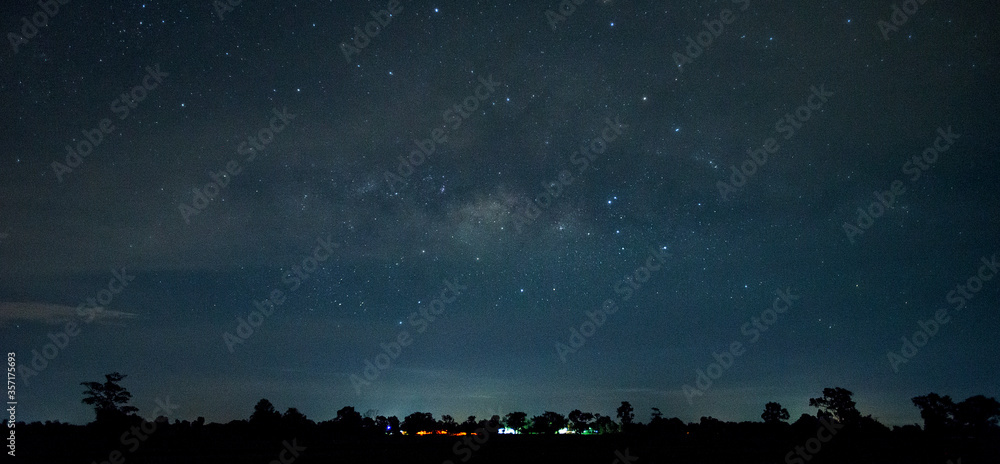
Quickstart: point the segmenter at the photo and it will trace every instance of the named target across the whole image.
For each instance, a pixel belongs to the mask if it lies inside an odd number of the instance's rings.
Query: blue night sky
[[[120,371],[141,415],[169,396],[181,418],[221,422],[247,418],[260,397],[325,421],[345,406],[403,417],[417,410],[463,417],[580,409],[612,416],[620,402],[629,400],[644,423],[652,406],[681,419],[759,420],[765,403],[777,400],[797,419],[826,386],[851,389],[860,411],[892,426],[922,422],[909,398],[933,392],[957,398],[1000,395],[1000,332],[997,176],[1000,171],[996,3],[925,3],[900,26],[893,25],[891,3],[711,1],[687,2],[586,1],[569,11],[555,2],[245,2],[227,9],[205,2],[142,3],[117,1],[67,3],[28,39],[21,20],[41,11],[36,3],[21,2],[1,15],[8,46],[0,55],[0,90],[5,108],[0,133],[0,350],[17,353],[19,420],[91,421],[94,409],[82,403],[83,383]]]

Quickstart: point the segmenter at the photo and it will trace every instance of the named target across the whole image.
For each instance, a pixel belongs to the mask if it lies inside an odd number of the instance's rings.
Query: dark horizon
[[[471,416],[476,417],[478,421],[487,420],[494,416],[504,417],[510,413],[521,411],[526,413],[529,418],[542,412],[514,408],[508,411],[491,411],[486,414],[458,414],[426,410],[415,410],[399,414],[392,413],[376,408],[359,408],[349,404],[336,408],[338,413],[328,418],[315,417],[308,412],[294,405],[282,406],[272,403],[269,398],[260,398],[256,403],[267,401],[279,413],[295,410],[316,423],[334,420],[339,416],[339,410],[349,408],[364,417],[375,416],[395,417],[400,420],[411,414],[421,412],[429,413],[439,421],[448,416],[461,420]],[[134,415],[148,422],[164,416],[169,422],[182,421],[193,422],[197,418],[204,419],[206,424],[212,423],[221,424],[249,419],[256,406],[249,408],[246,415],[220,420],[214,420],[199,413],[190,418],[178,413],[186,409],[174,399],[168,396],[155,398],[152,402],[153,406],[145,409],[137,406],[136,399],[130,399],[126,404],[137,409]],[[703,415],[693,420],[685,420],[653,406],[645,409],[638,408],[629,401],[618,401],[619,407],[628,402],[634,418],[632,422],[641,425],[649,425],[654,416],[654,408],[660,412],[662,419],[680,419],[686,424],[698,423],[706,418],[718,420],[726,423],[763,422],[761,414],[749,419],[736,419]],[[779,405],[788,412],[788,418],[783,421],[789,424],[807,416],[815,418],[823,416],[824,411],[816,406],[790,405],[768,401]],[[883,422],[879,417],[865,410],[862,406],[857,408],[861,415],[885,426],[891,428],[916,425],[922,428],[926,419],[920,417],[920,408],[911,400],[908,404],[917,412],[918,421],[912,423],[896,424]],[[82,423],[58,420],[41,420],[25,421],[19,418],[19,422],[60,422],[65,424],[82,425],[94,423],[94,417]],[[585,410],[583,411],[613,418],[619,413],[614,407],[610,412]],[[81,401],[83,408],[92,416],[94,407],[86,405]],[[545,407],[544,411],[551,411],[567,416],[569,411],[560,411]],[[128,390],[128,379],[116,383]],[[957,402],[963,399],[945,393],[940,396],[955,398]],[[941,392],[927,392],[921,396],[937,394]],[[822,392],[818,392],[814,397],[823,397]],[[766,404],[761,404],[760,410],[764,411]],[[856,401],[858,399],[852,394],[851,399]],[[799,413],[794,412],[800,409],[805,412]]]
[[[392,462],[435,463],[452,454],[465,462],[475,456],[478,462],[508,462],[527,455],[548,456],[543,462],[604,462],[612,454],[615,464],[634,463],[641,457],[650,462],[773,462],[783,457],[786,464],[804,464],[820,456],[823,462],[937,463],[988,462],[1000,454],[1000,401],[980,395],[961,400],[932,393],[912,398],[912,403],[920,409],[924,424],[889,428],[859,411],[851,391],[840,387],[824,388],[821,396],[809,398],[809,405],[818,409],[815,416],[804,414],[793,421],[787,409],[774,402],[766,403],[759,422],[731,423],[705,416],[695,423],[686,423],[656,410],[647,424],[637,420],[632,404],[622,401],[614,417],[575,410],[566,415],[548,411],[538,415],[516,412],[479,419],[415,412],[402,419],[344,406],[331,421],[314,421],[292,407],[282,414],[267,398],[257,401],[249,418],[224,424],[208,423],[201,416],[195,421],[169,420],[179,405],[158,400],[161,413],[142,419],[128,403],[132,395],[120,383],[127,376],[109,372],[103,381],[86,381],[83,402],[94,407],[95,421],[84,426],[49,423],[18,424],[18,435],[26,438],[28,459],[44,458],[46,463],[88,461],[108,463],[152,457],[193,462],[213,462],[223,457],[233,462],[260,462],[264,456],[278,456],[272,463],[319,462]]]

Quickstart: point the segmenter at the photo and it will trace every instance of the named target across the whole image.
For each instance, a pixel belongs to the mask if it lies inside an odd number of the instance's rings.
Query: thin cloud
[[[0,302],[0,327],[8,325],[16,321],[33,322],[48,324],[59,324],[74,320],[85,320],[89,313],[78,314],[75,307],[63,305],[32,302]],[[98,307],[94,312],[95,316],[92,322],[110,323],[110,322],[137,318],[138,314],[125,312],[108,310]]]

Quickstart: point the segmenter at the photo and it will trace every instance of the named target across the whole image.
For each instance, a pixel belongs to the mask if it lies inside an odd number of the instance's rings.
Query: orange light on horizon
[[[421,436],[428,435],[445,435],[448,433],[445,431],[441,430],[437,430],[435,431],[419,431],[415,434]]]

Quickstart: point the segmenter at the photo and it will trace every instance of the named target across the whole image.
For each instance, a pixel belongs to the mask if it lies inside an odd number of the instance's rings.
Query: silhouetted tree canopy
[[[518,432],[523,432],[527,424],[527,414],[523,412],[513,412],[506,415],[504,421],[505,426],[510,428]]]
[[[949,396],[942,397],[934,392],[929,394],[912,398],[912,402],[920,409],[921,418],[925,421],[925,430],[932,433],[944,433],[954,428],[954,421],[955,405]]]
[[[856,403],[852,400],[853,393],[846,389],[837,387],[835,388],[824,388],[823,393],[823,397],[809,399],[809,405],[820,408],[820,414],[829,416],[844,424],[855,425],[859,423],[861,418],[861,414],[856,408]]]
[[[619,432],[619,427],[610,416],[604,416],[596,413],[595,417],[594,428],[600,433],[606,434],[615,433]]]
[[[249,419],[249,423],[257,427],[270,428],[278,426],[281,419],[281,415],[270,401],[266,399],[261,399],[254,407],[254,409]]]
[[[578,433],[582,433],[588,430],[591,426],[591,422],[594,418],[594,414],[580,411],[578,408],[569,413],[568,418],[571,429]]]
[[[88,388],[86,403],[95,404],[95,410],[115,411],[125,422],[87,428],[54,422],[17,425],[27,431],[20,440],[40,440],[81,435],[80,439],[55,441],[80,445],[64,446],[72,460],[49,459],[31,462],[78,462],[80,455],[93,462],[110,461],[106,452],[88,454],[88,443],[136,443],[142,448],[130,462],[142,462],[147,457],[215,454],[211,460],[194,459],[186,462],[274,462],[276,450],[307,446],[310,455],[324,462],[356,462],[362,457],[368,462],[409,462],[416,454],[450,449],[459,460],[472,450],[477,463],[511,462],[512,456],[573,456],[572,462],[607,462],[609,446],[614,443],[623,454],[627,448],[643,462],[780,462],[783,455],[786,462],[843,463],[851,462],[946,463],[962,457],[967,462],[1000,462],[1000,402],[979,394],[957,404],[949,397],[932,393],[911,398],[925,422],[924,427],[909,425],[890,429],[870,416],[861,416],[848,389],[827,387],[820,398],[809,398],[809,405],[819,408],[816,416],[805,414],[788,426],[789,411],[776,402],[766,402],[760,422],[729,422],[706,416],[693,423],[665,417],[658,408],[652,408],[648,425],[635,421],[631,404],[624,400],[616,411],[620,424],[613,417],[573,410],[566,416],[550,410],[532,417],[518,410],[505,415],[503,424],[528,436],[492,438],[502,422],[499,414],[477,424],[475,415],[459,423],[446,414],[439,423],[430,412],[414,412],[401,421],[370,408],[362,417],[351,405],[340,408],[333,419],[316,424],[293,406],[280,415],[268,400],[260,399],[248,420],[235,420],[225,424],[205,424],[205,418],[161,423],[156,430],[142,429],[136,416],[126,416],[136,409],[126,404],[131,395],[117,384],[125,377],[116,373],[107,375],[105,383],[83,382]],[[416,436],[421,431],[439,435],[441,430],[467,434],[463,437],[398,437],[402,432]],[[817,430],[835,431],[825,417],[845,422],[843,435],[818,434]],[[565,427],[581,435],[567,437],[552,436]],[[225,461],[228,455],[245,456],[245,460]],[[147,438],[135,441],[137,429]],[[613,437],[593,437],[590,432]],[[495,449],[506,451],[489,457]],[[810,447],[817,450],[795,454]]]
[[[565,427],[568,423],[567,419],[562,415],[558,413],[550,411],[546,411],[541,415],[532,417],[530,429],[528,430],[532,433],[547,434],[554,434],[561,429]]]
[[[132,413],[137,412],[138,408],[128,405],[132,395],[124,388],[117,384],[127,376],[116,372],[105,375],[106,382],[81,382],[87,389],[84,393],[83,403],[93,405],[95,409],[95,421],[99,423],[120,420]]]
[[[621,404],[617,410],[617,416],[623,427],[626,427],[633,423],[634,419],[634,413],[633,408],[630,403],[626,401],[622,401]]]
[[[962,427],[964,432],[977,435],[984,435],[991,429],[997,427],[998,419],[1000,419],[1000,404],[995,399],[986,397],[982,395],[976,395],[965,400],[955,406],[955,410],[954,417],[957,424]]]
[[[764,412],[760,415],[764,422],[769,424],[778,423],[786,420],[790,418],[788,411],[776,402],[768,402],[765,406]]]
[[[430,432],[438,429],[439,425],[431,413],[414,412],[404,418],[403,422],[400,426],[401,430],[411,435],[421,431]]]
[[[285,413],[281,417],[281,426],[286,429],[291,430],[300,430],[314,424],[314,422],[310,420],[296,408],[288,408]]]

